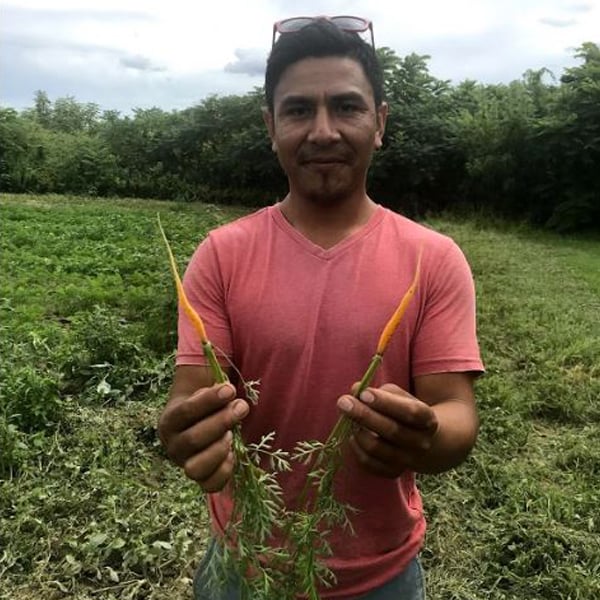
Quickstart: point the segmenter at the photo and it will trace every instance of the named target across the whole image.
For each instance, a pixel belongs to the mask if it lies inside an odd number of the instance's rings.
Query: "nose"
[[[326,107],[319,107],[315,112],[311,125],[311,128],[307,140],[318,145],[327,145],[340,139],[340,134],[337,128],[335,120]]]

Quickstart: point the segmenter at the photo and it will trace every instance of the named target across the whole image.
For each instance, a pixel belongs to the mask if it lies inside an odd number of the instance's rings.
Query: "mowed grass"
[[[240,209],[149,201],[1,195],[0,200],[1,254],[0,473],[0,599],[166,599],[191,597],[191,577],[206,540],[206,515],[202,495],[164,456],[154,428],[172,375],[176,308],[171,279],[155,221],[158,211],[182,269],[206,231],[243,213]],[[482,422],[479,442],[469,461],[453,472],[420,480],[430,525],[423,557],[428,573],[428,597],[435,599],[600,599],[600,239],[567,238],[474,219],[439,218],[428,223],[458,240],[472,266],[478,293],[479,332],[487,373],[476,385]]]

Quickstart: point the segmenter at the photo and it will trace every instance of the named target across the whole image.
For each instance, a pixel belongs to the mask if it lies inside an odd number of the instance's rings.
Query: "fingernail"
[[[360,395],[360,400],[365,403],[370,404],[374,402],[375,399],[374,394],[368,391],[363,391]]]
[[[231,385],[224,385],[218,390],[217,394],[220,399],[225,400],[230,399],[234,396],[234,391]]]
[[[233,439],[233,434],[231,430],[228,430],[225,434],[225,436],[224,437],[227,444],[230,445]]]
[[[352,401],[347,397],[344,396],[339,399],[337,404],[340,409],[345,412],[351,412],[353,405]]]
[[[239,418],[243,418],[248,413],[249,409],[248,404],[242,400],[238,401],[233,407],[233,411],[235,416]]]

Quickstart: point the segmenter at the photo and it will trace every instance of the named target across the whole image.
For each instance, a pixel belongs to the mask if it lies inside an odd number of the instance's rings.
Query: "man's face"
[[[293,64],[285,70],[275,90],[273,113],[265,112],[265,121],[280,162],[288,177],[291,193],[305,199],[329,203],[343,200],[354,194],[364,193],[366,176],[373,151],[381,146],[388,106],[376,107],[371,86],[359,62],[345,57],[305,58]]]

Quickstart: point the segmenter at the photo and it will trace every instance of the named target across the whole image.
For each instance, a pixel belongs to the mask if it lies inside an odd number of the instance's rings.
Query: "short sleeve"
[[[425,296],[422,301],[421,311],[412,344],[412,377],[427,374],[449,372],[483,372],[484,368],[481,360],[476,331],[476,309],[475,288],[471,271],[465,256],[454,241],[450,241],[440,259],[432,262],[430,272],[425,275]]]
[[[215,349],[218,357],[230,356],[232,351],[230,324],[225,303],[223,277],[212,239],[210,235],[197,247],[184,274],[183,284],[187,297],[204,322],[208,337]],[[176,365],[206,365],[207,361],[204,356],[201,343],[187,316],[180,308],[178,319],[178,346],[176,360]]]

